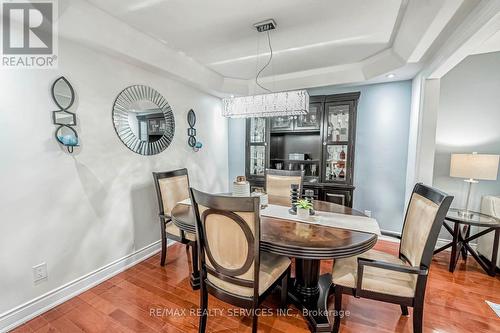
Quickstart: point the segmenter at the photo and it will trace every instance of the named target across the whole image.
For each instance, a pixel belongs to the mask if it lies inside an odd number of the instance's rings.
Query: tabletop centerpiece
[[[305,199],[300,199],[294,204],[297,208],[297,217],[303,219],[308,219],[310,215],[310,211],[313,207],[313,205],[309,200]]]

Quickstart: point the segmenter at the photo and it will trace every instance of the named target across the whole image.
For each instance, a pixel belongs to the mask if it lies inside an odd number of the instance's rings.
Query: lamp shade
[[[451,154],[450,175],[452,177],[485,180],[496,180],[498,171],[499,161],[499,155],[479,154],[472,153],[474,154]]]

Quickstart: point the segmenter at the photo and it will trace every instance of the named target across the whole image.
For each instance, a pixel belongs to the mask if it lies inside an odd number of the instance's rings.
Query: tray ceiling
[[[210,76],[206,70],[213,72],[209,83],[205,82],[199,85],[219,85],[214,90],[223,93],[243,94],[254,89],[253,80],[257,71],[267,60],[269,56],[266,34],[256,32],[252,24],[274,17],[278,26],[276,30],[270,32],[274,55],[272,63],[262,74],[263,80],[277,89],[292,89],[334,84],[343,84],[384,79],[388,73],[396,73],[396,79],[411,78],[421,68],[421,64],[432,45],[452,19],[459,8],[468,6],[465,0],[437,0],[433,1],[411,0],[313,0],[309,1],[297,0],[250,1],[246,0],[88,0],[93,5],[155,41],[169,52],[176,55],[175,63],[192,64],[191,73],[194,67],[201,69],[204,78]],[[185,78],[191,82],[197,78]]]

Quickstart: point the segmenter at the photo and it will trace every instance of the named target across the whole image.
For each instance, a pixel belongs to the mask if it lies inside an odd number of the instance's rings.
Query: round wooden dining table
[[[289,299],[302,310],[312,332],[330,332],[331,328],[327,303],[327,299],[332,282],[331,273],[320,275],[320,260],[350,257],[364,253],[373,247],[377,241],[378,235],[371,233],[338,228],[322,224],[316,224],[271,217],[261,216],[261,235],[260,246],[261,250],[295,259],[295,278],[291,282],[289,290]],[[196,233],[196,221],[194,213],[190,205],[177,204],[172,211],[172,220],[175,225],[185,232]],[[320,201],[314,201],[314,210],[349,215],[366,216],[353,209],[336,204]],[[269,196],[269,204],[290,206],[290,198],[274,197]],[[199,272],[193,271],[192,281],[194,288],[199,282]]]

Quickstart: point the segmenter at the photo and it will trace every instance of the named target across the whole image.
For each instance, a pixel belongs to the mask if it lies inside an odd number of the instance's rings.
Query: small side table
[[[448,232],[453,236],[453,241],[436,250],[435,249],[434,254],[438,253],[450,247],[451,247],[451,253],[449,267],[449,272],[454,272],[456,265],[461,253],[464,261],[466,259],[469,252],[471,255],[490,276],[495,276],[496,272],[496,266],[498,254],[498,249],[500,238],[500,219],[484,214],[470,211],[473,216],[461,216],[458,209],[451,208],[448,212],[443,225]],[[469,242],[491,232],[495,232],[491,261],[489,263],[478,255],[476,251],[471,248]],[[470,233],[471,226],[485,227],[485,229],[471,236]],[[453,229],[448,222],[455,223]]]

